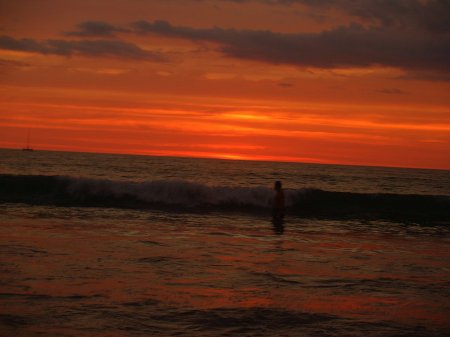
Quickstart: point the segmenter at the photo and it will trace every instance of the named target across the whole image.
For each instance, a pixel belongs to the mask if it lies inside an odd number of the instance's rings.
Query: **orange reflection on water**
[[[18,275],[15,281],[2,287],[5,292],[29,295],[43,295],[62,299],[76,296],[94,303],[126,303],[155,300],[170,306],[180,306],[200,309],[268,307],[297,312],[320,313],[372,321],[392,321],[408,324],[422,323],[426,325],[448,326],[446,299],[438,293],[439,282],[450,277],[446,264],[450,257],[444,242],[434,239],[390,237],[343,234],[332,236],[322,233],[302,233],[299,237],[292,234],[274,238],[269,223],[264,227],[244,226],[216,236],[220,228],[184,227],[151,226],[153,222],[145,221],[141,226],[134,220],[124,220],[113,226],[109,222],[91,229],[89,221],[84,222],[69,221],[68,226],[53,225],[44,221],[29,223],[22,221],[2,227],[2,235],[6,242],[19,242],[21,247],[33,247],[33,251],[49,252],[33,261],[20,255],[11,255],[10,262],[22,267],[23,273]]]

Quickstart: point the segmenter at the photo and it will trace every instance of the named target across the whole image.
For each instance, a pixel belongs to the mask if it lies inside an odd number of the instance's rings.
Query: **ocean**
[[[450,336],[450,171],[310,164],[40,151],[1,150],[0,155],[0,336],[368,336]],[[286,201],[285,222],[272,222],[273,183],[282,180]]]

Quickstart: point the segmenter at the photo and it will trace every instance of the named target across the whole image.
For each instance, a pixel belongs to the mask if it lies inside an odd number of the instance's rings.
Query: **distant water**
[[[390,168],[312,164],[224,160],[212,159],[197,159],[141,156],[38,151],[27,152],[0,149],[0,173],[32,175],[53,175],[137,182],[161,180],[182,180],[212,186],[245,187],[257,187],[262,186],[271,188],[274,180],[283,180],[288,189],[314,188],[329,191],[368,193],[422,194],[435,195],[450,195],[450,171],[442,170]]]
[[[450,332],[450,171],[221,160],[35,151],[0,150],[0,332],[13,336],[124,336],[134,335],[193,336],[444,336]],[[274,180],[283,180],[287,199],[287,215],[284,224],[272,225],[270,217]]]

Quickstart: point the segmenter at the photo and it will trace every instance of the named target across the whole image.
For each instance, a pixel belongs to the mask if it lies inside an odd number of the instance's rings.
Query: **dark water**
[[[54,175],[136,182],[168,180],[182,180],[212,186],[272,187],[274,179],[285,181],[285,187],[291,189],[312,188],[330,191],[364,193],[389,193],[439,195],[450,195],[450,171],[442,170],[410,169],[310,164],[240,161],[139,156],[38,151],[28,152],[0,149],[0,174]]]
[[[449,334],[450,265],[448,203],[450,172],[443,171],[184,159],[45,152],[23,153],[19,151],[0,150],[0,330],[4,336],[393,336],[444,336]],[[289,207],[283,227],[273,225],[269,216],[273,182],[280,178],[285,184]]]

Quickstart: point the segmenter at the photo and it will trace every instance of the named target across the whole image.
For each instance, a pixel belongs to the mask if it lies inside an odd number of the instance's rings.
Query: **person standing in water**
[[[276,181],[274,186],[275,194],[273,208],[273,219],[279,221],[283,220],[284,216],[285,208],[285,199],[284,192],[282,188],[282,184],[281,181]]]

